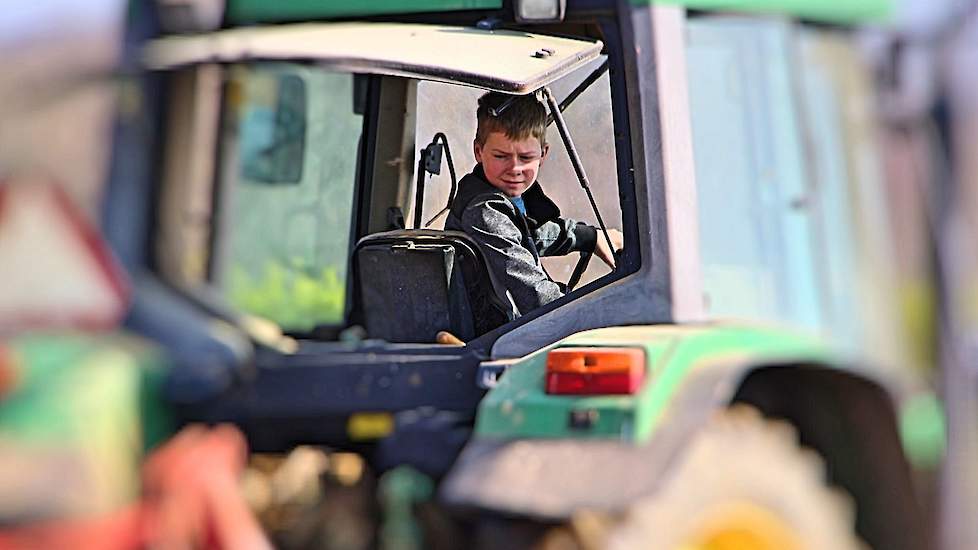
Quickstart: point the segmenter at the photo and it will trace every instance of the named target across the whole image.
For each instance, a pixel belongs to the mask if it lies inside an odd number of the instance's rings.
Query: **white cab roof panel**
[[[209,34],[163,38],[150,44],[145,53],[145,61],[150,69],[167,69],[204,62],[233,62],[251,60],[290,60],[315,62],[324,67],[353,72],[390,75],[461,84],[508,93],[523,94],[531,92],[558,79],[597,57],[602,47],[602,42],[548,36],[515,31],[432,25],[358,22],[354,23],[317,23],[234,29]]]

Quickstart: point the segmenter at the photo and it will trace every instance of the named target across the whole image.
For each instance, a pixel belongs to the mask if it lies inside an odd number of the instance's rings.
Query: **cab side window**
[[[307,331],[321,325],[343,325],[347,301],[348,253],[350,243],[358,145],[362,129],[362,116],[353,112],[352,101],[342,102],[335,98],[353,98],[353,75],[332,73],[288,63],[233,67],[225,99],[225,124],[220,136],[223,169],[213,275],[227,302],[243,311],[269,319],[287,331]]]

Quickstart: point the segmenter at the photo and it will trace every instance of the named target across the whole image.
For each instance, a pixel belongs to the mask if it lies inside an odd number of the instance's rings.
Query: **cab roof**
[[[602,42],[558,37],[507,30],[487,30],[458,26],[357,22],[353,23],[316,23],[232,29],[201,35],[167,37],[150,43],[145,52],[145,62],[150,69],[160,70],[207,62],[235,62],[253,60],[286,60],[314,62],[326,68],[351,72],[389,75],[462,84],[512,94],[526,94],[551,83],[596,58],[602,49]]]

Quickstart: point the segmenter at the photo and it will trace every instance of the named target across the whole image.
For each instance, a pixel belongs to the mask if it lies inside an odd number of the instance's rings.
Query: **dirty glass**
[[[301,177],[306,128],[306,90],[304,81],[295,74],[283,74],[275,78],[272,74],[249,79],[247,89],[249,100],[243,105],[239,138],[241,168],[242,176],[249,181],[272,183],[298,183]]]
[[[362,116],[353,112],[353,75],[324,72],[316,68],[287,64],[266,64],[233,68],[227,92],[228,122],[221,131],[225,167],[219,233],[219,259],[216,271],[222,291],[231,304],[246,312],[272,320],[288,331],[306,331],[321,325],[337,325],[343,323],[346,303],[347,271],[358,144],[362,129]],[[270,151],[267,162],[248,157]]]
[[[688,65],[699,217],[700,248],[706,309],[710,316],[785,322],[816,330],[824,326],[815,244],[813,204],[808,177],[793,72],[791,25],[786,22],[717,16],[690,20],[688,32]]]
[[[915,332],[918,346],[927,347],[919,331],[913,331],[913,321],[901,326],[901,302],[912,304],[916,297],[912,289],[902,288],[892,235],[897,234],[900,250],[914,246],[912,234],[895,233],[888,209],[889,195],[896,195],[898,186],[884,179],[877,143],[879,138],[872,73],[848,35],[826,29],[803,29],[798,34],[797,51],[806,69],[798,74],[811,154],[815,216],[819,247],[818,254],[823,273],[826,328],[833,340],[852,353],[869,353],[882,364],[905,364]],[[898,226],[912,225],[911,219],[903,215]],[[917,316],[905,310],[908,319]]]

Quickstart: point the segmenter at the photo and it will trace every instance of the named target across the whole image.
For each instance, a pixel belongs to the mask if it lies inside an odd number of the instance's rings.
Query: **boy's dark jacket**
[[[540,257],[562,255],[575,251],[593,251],[596,243],[596,228],[572,220],[561,218],[559,209],[544,193],[538,182],[534,182],[522,195],[526,209],[526,215],[519,211],[507,196],[487,181],[481,164],[477,164],[474,170],[461,180],[446,223],[445,229],[464,231],[479,243],[487,260],[489,267],[511,294],[516,306],[521,314],[554,300],[563,295],[562,288],[549,277],[541,266]]]

